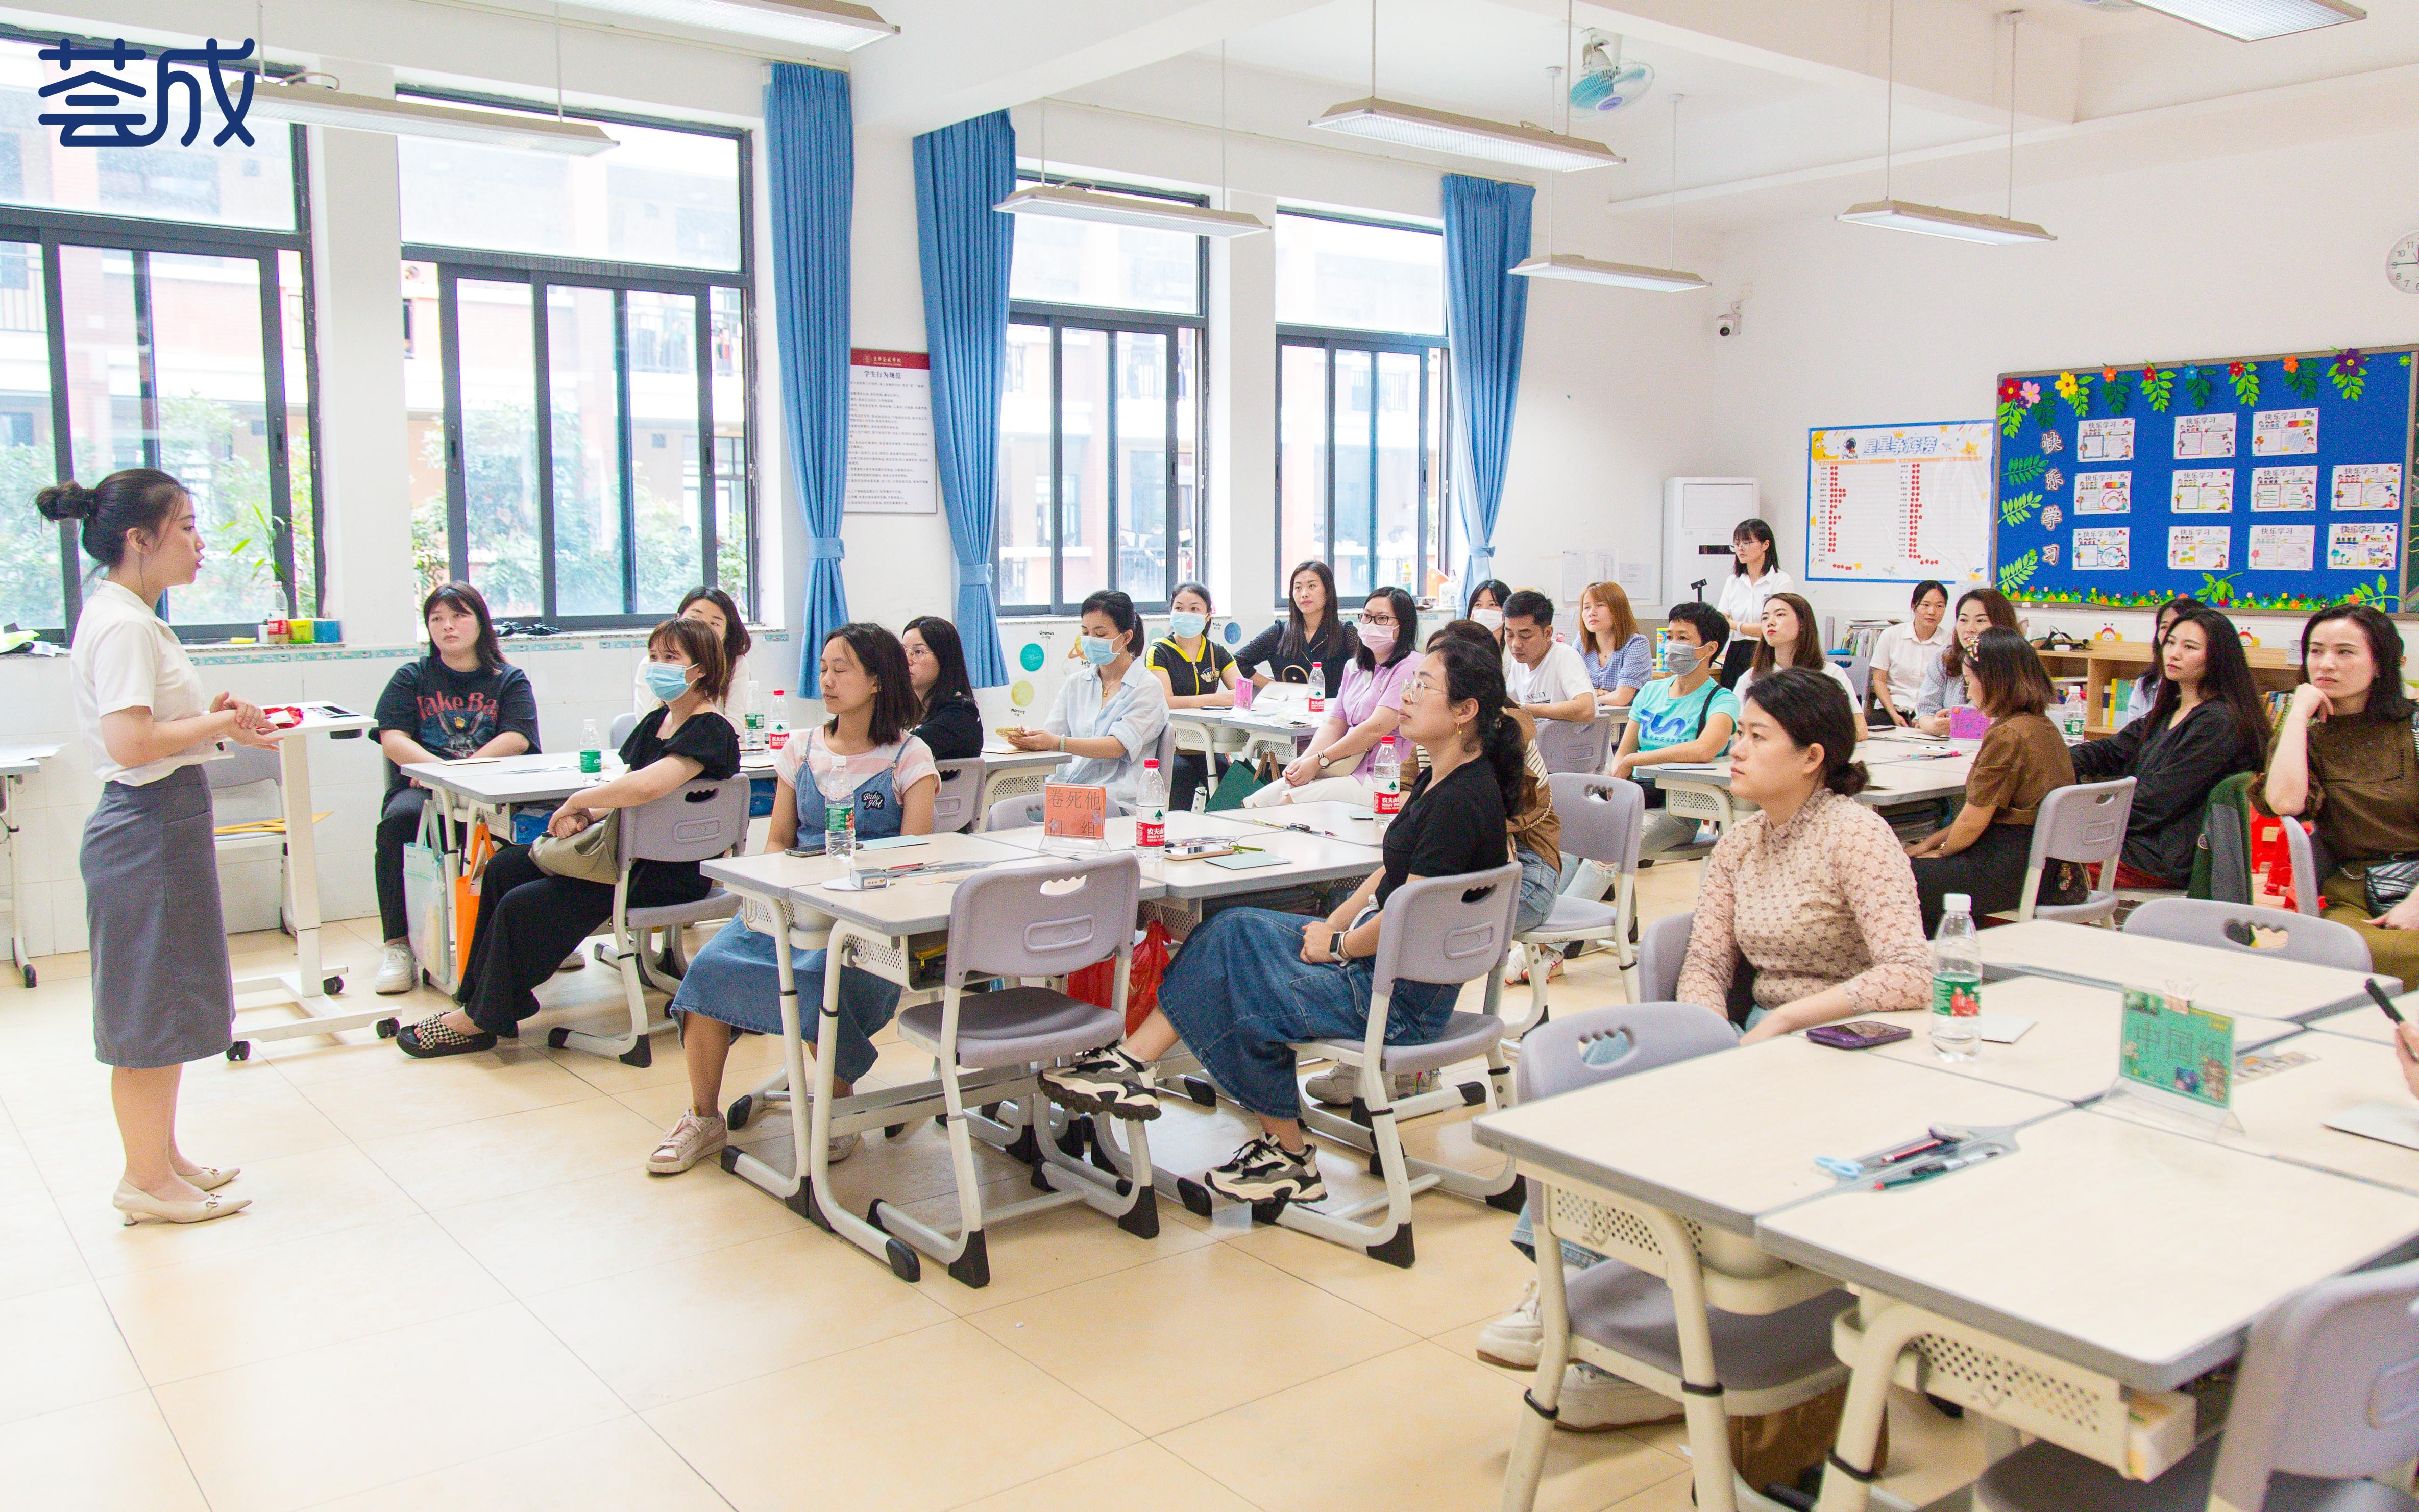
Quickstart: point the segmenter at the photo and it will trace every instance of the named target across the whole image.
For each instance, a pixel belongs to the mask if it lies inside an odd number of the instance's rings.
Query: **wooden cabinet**
[[[2052,679],[2085,678],[2088,712],[2086,733],[2096,737],[2111,733],[2107,711],[2110,685],[2134,680],[2149,668],[2151,649],[2149,642],[2091,640],[2085,651],[2044,651],[2039,655]],[[2291,648],[2264,646],[2245,649],[2255,682],[2263,694],[2291,688],[2299,680],[2298,654]]]

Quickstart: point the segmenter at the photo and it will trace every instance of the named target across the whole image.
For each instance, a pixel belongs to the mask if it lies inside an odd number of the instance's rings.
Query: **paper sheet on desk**
[[[2419,1150],[2419,1105],[2389,1100],[2379,1100],[2358,1104],[2323,1120],[2324,1127]]]

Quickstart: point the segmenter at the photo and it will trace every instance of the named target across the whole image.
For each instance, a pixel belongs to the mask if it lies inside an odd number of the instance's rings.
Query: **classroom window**
[[[1402,586],[1417,595],[1431,595],[1446,572],[1449,530],[1445,506],[1449,368],[1443,345],[1280,332],[1277,391],[1279,465],[1277,595],[1281,603],[1292,566],[1314,557],[1333,564],[1340,595],[1349,598],[1387,586]]]
[[[0,123],[0,493],[15,502],[0,512],[0,623],[69,639],[89,582],[77,532],[41,520],[29,502],[39,487],[69,476],[90,485],[124,467],[155,467],[178,478],[193,498],[207,548],[202,576],[162,598],[162,612],[188,639],[244,634],[264,618],[317,612],[319,583],[306,241],[291,228],[308,223],[298,198],[303,147],[299,130],[255,121],[256,148],[205,154],[58,147],[25,110]],[[39,88],[37,43],[0,38],[0,100]],[[264,184],[285,198],[282,209],[252,195]]]
[[[1382,224],[1294,213],[1279,213],[1275,224],[1276,317],[1280,325],[1442,337],[1444,333],[1443,258],[1441,232],[1419,227]]]
[[[439,143],[400,143],[406,236],[446,236],[457,242],[408,244],[403,267],[415,567],[424,584],[457,578],[479,585],[496,612],[578,626],[651,622],[672,612],[683,594],[701,582],[725,588],[752,614],[753,509],[744,136],[711,131],[604,119],[619,147],[571,163],[530,154]],[[466,215],[457,200],[474,178],[482,194],[502,182],[566,218]]]

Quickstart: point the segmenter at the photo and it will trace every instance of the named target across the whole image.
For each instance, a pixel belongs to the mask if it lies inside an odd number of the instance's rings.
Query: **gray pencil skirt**
[[[190,764],[153,783],[134,787],[110,781],[85,828],[80,862],[86,897],[96,1051],[100,1062],[128,1069],[162,1068],[221,1054],[230,1045],[235,1007],[231,967],[220,898],[211,796],[203,768]]]

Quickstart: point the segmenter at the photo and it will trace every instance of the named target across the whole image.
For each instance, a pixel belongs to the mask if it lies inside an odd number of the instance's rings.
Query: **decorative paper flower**
[[[2113,365],[2103,367],[2102,374],[2103,382],[2113,382],[2118,375],[2118,370]]]
[[[2074,375],[2070,372],[2060,374],[2054,382],[2055,392],[2062,398],[2072,400],[2079,389]]]
[[[2359,350],[2348,348],[2338,353],[2334,360],[2334,372],[2347,375],[2358,372],[2365,366],[2365,358]]]
[[[2064,449],[2065,444],[2062,435],[2054,429],[2044,429],[2041,435],[2041,446],[2045,455],[2057,453]]]
[[[2161,370],[2154,364],[2146,364],[2142,370],[2142,378],[2146,383],[2155,383],[2161,376]]]
[[[2037,382],[2026,380],[2021,384],[2021,402],[2025,407],[2029,408],[2039,403],[2042,395],[2041,388]]]
[[[2245,373],[2246,367],[2242,362],[2237,361],[2229,363],[2227,371],[2230,377],[2240,377]]]
[[[2057,505],[2052,504],[2042,511],[2042,523],[2045,530],[2054,532],[2059,529],[2063,522],[2063,512]]]
[[[2018,380],[2011,378],[2003,378],[1998,385],[1998,399],[2003,404],[2017,402],[2023,387]]]
[[[2055,566],[2058,564],[2060,554],[2060,547],[2058,543],[2052,542],[2041,548],[2042,559],[2046,565]]]
[[[2052,466],[2048,471],[2044,479],[2044,487],[2051,491],[2062,490],[2066,480],[2062,470]]]
[[[2298,357],[2288,356],[2282,359],[2281,364],[2283,371],[2288,374],[2299,373],[2299,362]]]

